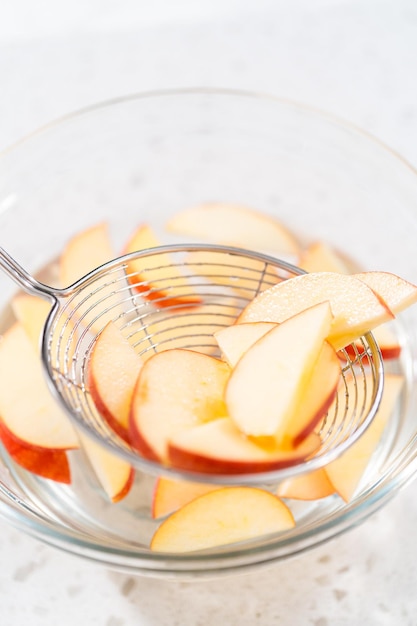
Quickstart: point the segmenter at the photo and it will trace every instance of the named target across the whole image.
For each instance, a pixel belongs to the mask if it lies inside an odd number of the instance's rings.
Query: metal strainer
[[[46,298],[54,304],[45,324],[41,349],[44,367],[52,390],[76,426],[137,467],[153,472],[162,472],[159,465],[142,457],[112,430],[97,411],[88,389],[89,360],[97,337],[111,319],[115,323],[138,353],[143,356],[173,347],[197,350],[215,356],[219,354],[214,332],[233,323],[243,308],[259,293],[279,282],[304,272],[290,264],[265,255],[230,247],[197,244],[165,246],[130,254],[116,259],[94,270],[68,288],[55,289],[40,282],[30,275],[4,250],[0,247],[0,267],[26,292]],[[371,333],[360,339],[360,348],[356,345],[342,352],[341,382],[337,398],[321,426],[322,445],[310,459],[298,465],[261,475],[241,476],[209,476],[215,482],[252,482],[297,474],[323,466],[341,454],[363,433],[377,412],[383,389],[383,367],[381,353]]]

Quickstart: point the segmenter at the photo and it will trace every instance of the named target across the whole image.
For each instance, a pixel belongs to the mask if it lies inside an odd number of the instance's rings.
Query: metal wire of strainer
[[[266,255],[227,246],[189,245],[162,246],[120,257],[94,270],[68,288],[56,289],[42,283],[29,274],[4,249],[0,248],[0,267],[26,292],[44,297],[54,304],[45,324],[41,349],[43,364],[52,392],[76,425],[111,451],[126,459],[136,467],[152,473],[174,472],[146,459],[115,433],[97,411],[88,389],[89,360],[97,337],[111,319],[116,324],[138,353],[143,356],[173,347],[180,347],[220,356],[213,332],[233,323],[243,308],[259,293],[279,282],[304,272],[291,264]],[[383,387],[383,366],[381,354],[372,334],[368,333],[356,344],[341,353],[342,363],[340,388],[336,399],[320,427],[322,445],[311,458],[297,465],[267,473],[235,476],[197,476],[201,479],[230,484],[236,482],[258,483],[298,474],[321,467],[336,458],[358,439],[374,418],[381,399]]]

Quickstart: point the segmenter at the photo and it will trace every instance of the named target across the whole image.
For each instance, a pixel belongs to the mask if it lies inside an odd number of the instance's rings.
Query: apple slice
[[[172,256],[167,253],[163,253],[144,259],[138,258],[129,262],[127,267],[128,279],[132,286],[146,299],[154,302],[161,307],[198,303],[201,301],[191,284],[188,277],[181,272]],[[136,229],[124,249],[125,254],[158,247],[161,243],[149,225],[143,224]]]
[[[19,465],[30,472],[53,481],[67,484],[71,484],[71,472],[66,450],[47,448],[23,442],[20,438],[16,437],[0,416],[0,439],[11,458]]]
[[[417,302],[417,286],[392,273],[379,271],[368,271],[354,274],[354,277],[362,281],[370,287],[386,304],[391,311],[396,315],[405,309]]]
[[[296,411],[294,418],[288,426],[286,432],[286,436],[297,446],[309,435],[327,412],[334,401],[337,393],[341,372],[340,359],[334,349],[326,342],[324,342],[311,375],[303,396],[300,396]]]
[[[347,264],[343,258],[330,246],[326,242],[318,241],[313,243],[301,253],[297,265],[302,269],[308,272],[315,272],[328,271],[346,274],[350,272]]]
[[[336,352],[328,343],[324,342],[320,352],[313,372],[304,396],[297,409],[297,416],[290,424],[287,429],[286,436],[291,439],[297,444],[312,430],[329,408],[336,394],[341,371],[340,361]],[[259,339],[277,325],[270,322],[256,322],[244,324],[236,324],[218,331],[215,335],[223,354],[230,366],[234,367],[245,352]]]
[[[376,416],[361,437],[340,457],[326,466],[326,472],[335,489],[345,502],[349,502],[353,497],[371,459],[380,442],[387,423],[392,414],[401,392],[404,382],[403,377],[399,375],[385,374],[384,389],[381,402]],[[358,394],[363,394],[363,386],[354,386]],[[368,386],[372,386],[371,380]],[[356,384],[351,380],[352,385]]]
[[[317,450],[321,444],[320,436],[313,432],[296,447],[282,447],[274,437],[245,437],[229,417],[224,417],[202,424],[184,429],[172,435],[168,444],[168,455],[171,466],[182,470],[212,474],[235,474],[265,472],[277,470],[297,464],[303,461]]]
[[[223,487],[202,495],[184,506],[167,518],[159,527],[152,538],[150,546],[151,551],[175,553],[191,552],[249,540],[273,533],[281,532],[294,527],[295,521],[288,507],[274,495],[263,489],[252,487]]]
[[[189,350],[174,349],[158,353],[146,361],[140,373],[133,397],[130,418],[130,441],[145,457],[163,462],[167,461],[167,444],[175,433],[200,423],[227,415],[223,398],[225,385],[231,369],[223,362],[210,356]]]
[[[77,448],[79,444],[77,436],[67,417],[56,404],[47,386],[41,362],[22,325],[17,322],[2,335],[0,343],[0,378],[2,382],[2,392],[0,396],[0,437],[6,449],[14,461],[26,469],[42,477],[65,483],[70,483],[70,471],[66,451]]]
[[[192,482],[179,479],[174,479],[160,476],[157,480],[155,484],[152,500],[151,514],[154,519],[167,516],[199,496],[214,490],[219,486],[206,483]]]
[[[102,222],[75,234],[69,241],[60,255],[59,269],[60,285],[66,286],[70,285],[89,272],[114,258],[115,254],[112,246],[110,240],[107,223]]]
[[[128,441],[128,429],[129,415],[133,391],[143,363],[142,359],[137,354],[122,333],[113,322],[109,322],[99,335],[93,348],[90,360],[88,376],[91,395],[99,412],[106,420],[117,434]]]
[[[297,418],[296,411],[306,389],[325,339],[329,332],[332,321],[332,313],[328,302],[323,302],[303,311],[273,328],[247,350],[232,371],[226,388],[225,399],[229,415],[244,434],[256,436],[275,436],[279,440],[292,441],[297,427]],[[300,426],[300,432],[307,427],[303,422]],[[288,438],[288,430],[291,425],[292,437]]]
[[[310,501],[325,498],[335,493],[335,489],[333,485],[330,481],[324,468],[320,468],[311,472],[297,476],[290,477],[282,481],[277,488],[276,495],[281,498]]]
[[[50,449],[58,449],[65,450],[78,448],[78,438],[69,420],[64,412],[60,410],[47,387],[41,362],[22,325],[16,321],[2,336],[0,344],[0,379],[2,383],[2,392],[0,396],[0,416],[6,426],[22,444]]]
[[[399,358],[401,351],[401,345],[394,333],[387,324],[380,325],[371,331],[379,347],[384,360],[393,360]],[[362,355],[364,351],[364,346],[360,340],[358,340],[353,343],[345,347],[345,349],[350,358],[355,358],[357,353]]]
[[[134,471],[128,464],[97,445],[76,429],[77,438],[99,481],[108,497],[113,501],[119,501],[128,493],[133,483]],[[52,450],[36,449],[36,456],[32,447],[28,453],[27,448],[17,447],[15,442],[8,437],[3,424],[4,444],[13,458],[22,465],[31,471],[64,482],[69,482],[69,473],[68,461],[64,452]],[[40,340],[40,336],[48,309],[45,305],[44,301],[36,297],[18,294],[12,301],[12,307],[18,319],[23,326],[27,336],[36,351]],[[55,403],[55,410],[60,411]],[[106,396],[106,392],[102,392]]]
[[[59,259],[59,271],[61,286],[69,286],[96,268],[111,260],[116,256],[110,240],[107,223],[103,222],[77,233],[69,240]],[[77,316],[78,322],[82,321],[84,327],[90,326],[95,333],[100,332],[106,323],[119,316],[122,312],[121,296],[114,284],[109,280],[109,276],[104,276],[97,279],[94,284],[94,300],[100,303],[98,308],[91,308],[92,302],[87,298],[83,303],[81,298],[77,301],[78,305]],[[68,336],[73,330],[70,325],[62,331]],[[99,312],[99,318],[95,318]]]
[[[198,205],[177,213],[166,223],[166,228],[169,232],[220,244],[225,244],[260,251],[265,250],[285,255],[297,255],[299,248],[298,244],[292,233],[277,220],[270,216],[240,205],[218,202],[211,202]]]
[[[36,349],[40,349],[41,334],[42,334],[46,319],[51,309],[51,304],[45,300],[39,297],[20,293],[13,298],[11,303],[12,309],[16,318],[23,326],[32,344]]]
[[[339,350],[377,326],[392,319],[394,314],[375,292],[362,281],[353,276],[330,272],[319,272],[296,276],[280,283],[263,292],[252,301],[242,312],[238,319],[238,323],[264,321],[279,323],[307,308],[324,301],[329,301],[334,318],[328,339],[335,349]]]
[[[247,323],[235,324],[221,329],[214,333],[215,337],[223,355],[226,360],[231,367],[235,366],[243,354],[257,341],[273,328],[278,325],[272,322],[255,322],[253,323]]]
[[[107,496],[111,502],[115,503],[120,501],[126,497],[132,488],[135,475],[134,468],[127,462],[112,453],[82,433],[80,433],[81,446],[87,460],[91,466],[95,475]]]

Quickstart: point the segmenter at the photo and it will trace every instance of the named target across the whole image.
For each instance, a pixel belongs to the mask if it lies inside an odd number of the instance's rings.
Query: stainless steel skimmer
[[[92,271],[68,288],[55,289],[38,281],[16,262],[4,249],[0,248],[0,266],[24,291],[48,299],[53,306],[45,324],[41,348],[42,360],[51,390],[76,426],[105,446],[137,467],[153,472],[161,472],[158,464],[144,459],[126,442],[117,435],[100,416],[89,393],[88,370],[92,349],[99,334],[111,319],[116,324],[139,354],[144,355],[173,347],[181,347],[218,355],[214,332],[233,323],[240,311],[260,292],[303,271],[287,263],[265,255],[225,246],[197,245],[164,246],[120,257]],[[343,351],[340,387],[337,399],[321,428],[322,446],[310,459],[292,467],[261,475],[239,476],[210,476],[210,480],[221,483],[246,482],[263,482],[316,469],[333,460],[349,447],[369,425],[378,409],[383,387],[383,366],[380,351],[372,335],[368,334],[361,338],[361,349],[354,345],[350,351]]]

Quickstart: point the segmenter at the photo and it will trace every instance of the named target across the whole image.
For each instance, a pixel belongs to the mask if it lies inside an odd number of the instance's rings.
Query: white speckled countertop
[[[205,85],[259,90],[311,104],[343,117],[373,133],[417,166],[417,3],[413,0],[213,0],[209,3],[161,0],[74,0],[65,4],[47,0],[2,0],[0,8],[0,149],[51,119],[102,99],[152,88]],[[82,624],[108,626],[209,626],[216,624],[247,626],[297,625],[330,626],[365,624],[369,626],[414,626],[417,622],[417,483],[413,483],[364,524],[332,542],[285,563],[238,576],[194,583],[165,582],[116,573],[45,546],[0,522],[0,623],[4,626],[46,626]]]

